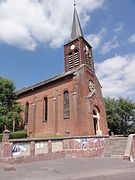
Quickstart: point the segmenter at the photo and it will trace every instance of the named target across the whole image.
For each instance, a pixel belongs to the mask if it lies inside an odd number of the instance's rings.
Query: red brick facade
[[[23,89],[18,92],[18,101],[22,104],[25,110],[26,103],[29,103],[29,107],[26,121],[26,112],[23,113],[24,122],[28,121],[25,127],[29,135],[36,136],[60,136],[93,135],[107,135],[108,131],[105,112],[104,103],[103,98],[102,100],[101,86],[95,74],[93,60],[92,52],[92,48],[84,38],[81,36],[74,39],[64,46],[65,62],[65,73],[57,76],[48,80],[41,82],[35,85],[28,88]],[[66,109],[66,113],[68,113],[67,119],[65,116],[65,107],[64,92],[67,91],[69,96],[68,109]],[[47,104],[45,104],[44,100],[45,96],[47,100]],[[46,121],[44,121],[44,116],[46,116]]]

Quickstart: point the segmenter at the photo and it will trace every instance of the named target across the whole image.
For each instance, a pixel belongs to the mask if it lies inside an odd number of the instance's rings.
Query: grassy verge
[[[30,137],[27,138],[32,138],[34,138],[32,139],[41,138],[47,138],[45,139],[53,138],[57,138],[55,139],[59,138],[63,138],[60,136],[34,136]]]

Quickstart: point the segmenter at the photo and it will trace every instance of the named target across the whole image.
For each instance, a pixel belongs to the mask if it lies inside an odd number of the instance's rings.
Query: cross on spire
[[[76,6],[76,0],[74,0],[74,6]]]

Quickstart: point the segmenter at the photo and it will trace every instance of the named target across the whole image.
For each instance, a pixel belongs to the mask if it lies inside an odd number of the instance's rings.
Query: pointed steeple
[[[83,35],[80,23],[77,11],[75,6],[77,5],[75,3],[74,5],[74,14],[72,28],[71,41],[79,37],[83,36]]]

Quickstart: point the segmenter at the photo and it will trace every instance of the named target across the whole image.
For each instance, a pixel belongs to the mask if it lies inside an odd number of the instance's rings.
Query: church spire
[[[83,36],[83,35],[80,23],[76,8],[76,5],[74,1],[74,14],[72,27],[71,40],[71,41],[79,37]]]

